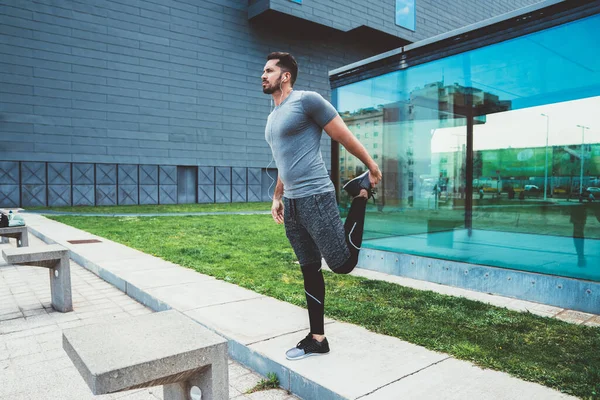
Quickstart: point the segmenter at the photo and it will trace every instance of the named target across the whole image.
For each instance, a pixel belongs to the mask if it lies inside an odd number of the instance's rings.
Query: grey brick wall
[[[416,28],[414,32],[405,28],[400,27],[395,24],[395,10],[396,0],[304,0],[299,4],[286,0],[261,0],[255,2],[252,7],[258,12],[267,9],[274,10],[308,20],[343,31],[349,31],[363,25],[413,42],[439,34],[536,3],[541,0],[460,0],[450,1],[428,0],[416,0]]]
[[[260,77],[267,53],[275,50],[292,51],[297,57],[302,71],[295,89],[315,90],[329,98],[328,71],[380,52],[370,45],[354,43],[332,29],[315,34],[310,23],[301,29],[271,28],[248,21],[248,0],[0,0],[0,171],[11,171],[0,178],[0,206],[19,204],[93,204],[172,201],[177,187],[145,182],[146,171],[156,171],[161,177],[169,166],[184,165],[231,168],[246,168],[261,177],[256,168],[266,168],[272,158],[264,139],[264,127],[270,108],[270,98],[261,92]],[[459,17],[455,7],[425,0],[418,0],[418,34],[425,37],[529,2],[525,1],[486,1],[487,6],[477,6],[479,2],[461,0],[465,12]],[[25,183],[21,174],[37,162],[47,171],[66,170],[70,181]],[[211,188],[199,181],[199,201],[229,201],[243,198],[240,182],[233,188]],[[356,11],[352,21],[358,21],[363,1],[305,1],[301,7],[320,13],[329,12],[318,4],[330,4],[334,15],[347,3]],[[98,182],[96,174],[106,168],[116,180],[120,172],[137,168],[140,178],[138,183]],[[368,23],[385,30],[398,31],[381,15],[368,11]],[[391,0],[368,2],[387,15]],[[253,182],[252,193],[246,192],[246,199],[257,198],[255,191],[263,182]],[[323,138],[324,159],[329,162],[329,140]],[[292,7],[293,3],[282,0],[271,0],[278,7]],[[131,185],[139,185],[137,194]]]

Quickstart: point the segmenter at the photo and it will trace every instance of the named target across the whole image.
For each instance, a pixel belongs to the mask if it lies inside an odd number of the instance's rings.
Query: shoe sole
[[[311,356],[321,356],[329,354],[329,352],[325,353],[309,353],[295,358],[291,358],[286,355],[286,359],[292,361],[299,360],[310,357]]]
[[[362,179],[363,176],[369,173],[368,172],[368,171],[352,179],[345,184],[342,188],[343,189],[344,189],[352,182],[359,179]]]

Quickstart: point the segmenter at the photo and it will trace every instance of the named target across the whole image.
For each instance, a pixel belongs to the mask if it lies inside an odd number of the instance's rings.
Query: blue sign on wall
[[[289,0],[295,3],[302,4],[302,0]]]
[[[416,0],[396,0],[395,23],[399,26],[415,31],[416,19],[416,9],[415,4]]]

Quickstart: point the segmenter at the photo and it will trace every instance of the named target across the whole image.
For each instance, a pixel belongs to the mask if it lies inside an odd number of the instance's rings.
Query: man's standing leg
[[[325,292],[325,285],[322,271],[321,270],[321,262],[301,266],[304,280],[304,286],[310,325],[310,333],[316,335],[324,335],[324,314]]]
[[[300,341],[297,345],[286,352],[286,358],[293,360],[301,359],[313,355],[327,354],[330,349],[326,338],[318,342],[312,335],[324,336],[324,312],[325,286],[321,266],[321,254],[311,235],[302,223],[298,209],[305,206],[306,201],[299,201],[284,198],[284,219],[287,238],[292,246],[301,266],[304,280],[304,286],[310,325],[310,331],[306,337]]]

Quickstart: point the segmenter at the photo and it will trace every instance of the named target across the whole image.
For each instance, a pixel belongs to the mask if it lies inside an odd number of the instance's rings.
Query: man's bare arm
[[[334,140],[338,142],[353,155],[361,160],[366,165],[370,172],[371,183],[374,187],[381,179],[381,172],[378,166],[371,157],[363,145],[357,140],[339,115],[338,115],[323,128],[329,136]]]
[[[281,199],[283,195],[283,190],[284,188],[283,183],[278,176],[276,185],[275,187],[273,196],[273,200],[281,200]]]
[[[278,176],[276,185],[274,190],[272,206],[271,211],[273,219],[276,223],[281,224],[284,222],[284,206],[282,200],[281,200],[283,195],[284,187],[283,183]]]

